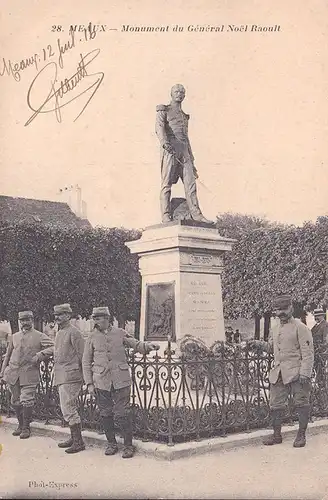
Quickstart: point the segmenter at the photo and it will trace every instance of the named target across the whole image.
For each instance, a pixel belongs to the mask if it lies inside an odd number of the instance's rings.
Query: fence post
[[[142,359],[143,367],[143,418],[143,436],[142,441],[147,441],[147,431],[146,427],[147,417],[147,359],[146,354],[143,354],[143,361]]]
[[[133,429],[136,430],[136,424],[135,405],[135,398],[136,400],[135,391],[135,382],[136,384],[135,377],[135,370],[134,355],[129,352],[128,355],[129,364],[131,369],[131,386],[132,414]]]
[[[249,389],[250,373],[249,352],[247,348],[246,350],[245,360],[246,366],[246,392],[245,396],[246,400],[246,431],[249,432],[250,430],[249,420],[250,412],[250,406]],[[239,355],[241,356],[241,351]]]
[[[225,400],[226,396],[225,391],[226,369],[226,351],[224,342],[222,342],[220,346],[222,363],[222,392],[221,390],[222,396],[222,436],[226,436],[227,425],[226,424],[226,402]]]
[[[168,335],[167,357],[168,379],[168,446],[173,446],[174,444],[173,439],[172,418],[173,420],[172,409],[172,393],[171,395],[172,389],[172,360],[171,341],[171,337],[172,336]]]

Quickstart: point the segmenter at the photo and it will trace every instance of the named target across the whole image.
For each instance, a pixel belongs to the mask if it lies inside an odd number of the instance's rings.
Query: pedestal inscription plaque
[[[196,273],[185,273],[181,278],[181,333],[195,336],[200,338],[205,341],[213,340],[213,343],[218,337],[218,332],[222,329],[223,324],[221,284],[221,279],[220,275],[212,275]]]
[[[167,340],[169,334],[174,342],[176,338],[175,325],[175,285],[174,281],[169,283],[159,283],[147,284],[146,301],[146,318],[145,339],[150,340]]]

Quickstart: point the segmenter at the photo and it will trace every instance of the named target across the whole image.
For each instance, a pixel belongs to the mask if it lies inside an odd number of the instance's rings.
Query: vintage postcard
[[[149,498],[328,499],[327,452],[328,331],[327,314],[328,205],[326,196],[328,111],[327,90],[328,65],[328,3],[324,0],[143,0],[115,2],[111,0],[1,0],[0,64],[1,148],[0,177],[0,498]]]

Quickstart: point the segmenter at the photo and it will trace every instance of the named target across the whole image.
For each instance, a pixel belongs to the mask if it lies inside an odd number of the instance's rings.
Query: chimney
[[[82,213],[81,218],[83,219],[87,219],[87,204],[83,199],[82,202]]]
[[[60,201],[69,205],[70,209],[74,212],[76,216],[83,219],[87,219],[86,210],[86,203],[82,199],[82,195],[81,188],[77,185],[70,185],[60,189],[59,193],[60,197]]]

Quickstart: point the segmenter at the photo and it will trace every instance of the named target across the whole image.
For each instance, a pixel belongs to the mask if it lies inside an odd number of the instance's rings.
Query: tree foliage
[[[226,214],[218,219],[218,226],[222,235],[238,239],[231,254],[226,256],[226,260],[223,281],[223,291],[226,317],[236,318],[241,316],[246,317],[268,313],[272,310],[272,300],[275,295],[281,293],[288,293],[292,295],[296,307],[299,311],[305,307],[311,310],[319,304],[327,302],[326,269],[328,246],[328,218],[324,217],[319,218],[315,223],[306,223],[301,227],[271,223],[263,219],[237,214]]]
[[[39,319],[48,319],[52,314],[54,304],[70,302],[75,313],[88,318],[94,306],[108,305],[112,315],[118,318],[135,319],[138,315],[140,296],[140,279],[138,269],[137,256],[131,255],[124,243],[140,237],[140,233],[135,230],[128,230],[121,228],[104,229],[106,228],[66,230],[25,223],[12,225],[4,224],[0,228],[0,314],[2,318],[11,320],[16,316],[18,310],[31,309]]]
[[[137,256],[131,254],[124,242],[140,238],[140,231],[120,228],[103,228],[67,230],[23,223],[11,225],[5,224],[0,225],[0,318],[12,320],[16,318],[18,310],[32,309],[38,319],[50,319],[55,303],[70,302],[76,315],[89,316],[94,306],[107,305],[113,317],[138,321],[140,306],[140,279]],[[272,299],[278,293],[291,293],[298,310],[315,308],[318,304],[327,304],[328,217],[321,217],[314,223],[306,223],[301,227],[273,223],[260,217],[229,213],[218,216],[217,223],[220,234],[237,240],[232,252],[226,255],[223,279],[224,316],[232,318],[269,314],[272,309]]]

